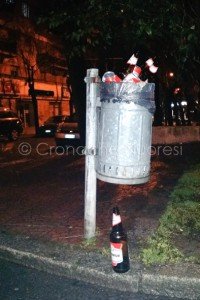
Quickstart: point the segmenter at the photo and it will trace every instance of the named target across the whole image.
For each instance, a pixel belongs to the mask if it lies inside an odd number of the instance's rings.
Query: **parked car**
[[[10,140],[13,141],[17,140],[19,136],[23,133],[23,124],[20,118],[11,110],[7,108],[0,108],[0,136],[1,138],[5,138]]]
[[[74,115],[66,117],[63,123],[59,125],[55,134],[55,141],[57,146],[78,146],[80,142],[80,133],[78,127],[78,123],[76,115],[74,113]]]
[[[57,116],[52,116],[47,119],[42,126],[39,127],[39,135],[42,136],[54,136],[57,129],[60,124],[64,121],[67,116],[65,115],[55,115]]]

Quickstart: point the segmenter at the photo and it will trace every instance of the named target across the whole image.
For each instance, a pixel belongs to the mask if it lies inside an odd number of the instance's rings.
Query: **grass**
[[[181,261],[188,261],[198,263],[200,263],[200,256],[195,253],[195,248],[193,254],[187,255],[184,251],[185,246],[182,242],[182,247],[176,243],[177,237],[184,239],[186,237],[190,240],[194,240],[200,237],[200,164],[194,166],[188,171],[183,174],[171,194],[169,203],[164,213],[160,219],[159,226],[154,235],[147,240],[147,246],[142,251],[141,256],[142,260],[146,265],[157,264],[173,263]]]

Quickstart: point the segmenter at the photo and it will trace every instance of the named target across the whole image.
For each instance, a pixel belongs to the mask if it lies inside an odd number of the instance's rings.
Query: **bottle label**
[[[122,243],[110,243],[111,245],[111,253],[112,265],[115,266],[120,263],[123,262],[123,258],[122,245],[123,247]]]
[[[114,226],[120,223],[121,223],[121,219],[120,215],[118,215],[114,213],[113,212],[112,225]]]

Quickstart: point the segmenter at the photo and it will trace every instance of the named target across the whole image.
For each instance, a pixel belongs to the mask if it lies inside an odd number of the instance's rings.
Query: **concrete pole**
[[[97,81],[98,83],[98,69],[87,69],[87,76],[85,79],[87,85],[86,98],[86,133],[85,166],[85,195],[84,218],[84,235],[86,239],[91,238],[95,236],[96,226],[96,189],[97,184],[95,166],[96,139],[96,105],[98,89]]]

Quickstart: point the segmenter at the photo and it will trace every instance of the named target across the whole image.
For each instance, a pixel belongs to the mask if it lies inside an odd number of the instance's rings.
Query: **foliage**
[[[39,22],[46,23],[50,31],[60,37],[65,47],[65,51],[66,55],[69,60],[69,77],[77,79],[71,81],[72,93],[72,98],[76,101],[75,106],[79,116],[82,121],[80,128],[86,126],[83,115],[85,111],[83,99],[85,91],[77,94],[75,90],[80,88],[83,78],[82,74],[85,73],[86,65],[81,71],[81,62],[74,65],[73,58],[80,58],[80,62],[87,58],[91,59],[93,58],[98,59],[98,65],[91,63],[89,67],[98,67],[100,71],[100,75],[110,66],[106,59],[110,58],[119,57],[124,61],[124,68],[127,60],[133,53],[140,58],[143,63],[150,57],[154,58],[155,64],[159,66],[159,70],[157,74],[150,74],[147,69],[143,69],[143,78],[148,77],[150,81],[156,82],[156,85],[160,87],[160,96],[157,92],[155,99],[156,105],[155,124],[162,125],[162,110],[164,107],[166,116],[165,120],[171,125],[170,112],[171,108],[170,103],[172,97],[166,94],[177,86],[181,87],[181,91],[190,95],[189,93],[200,78],[199,74],[200,56],[199,52],[200,36],[200,2],[197,0],[192,1],[186,0],[179,0],[175,1],[165,0],[161,2],[153,0],[146,1],[132,0],[112,0],[108,1],[96,0],[58,0],[47,1],[41,2],[41,12]],[[112,66],[114,72],[124,72],[123,67],[116,68]],[[194,97],[187,96],[187,101],[192,103]],[[172,78],[168,77],[169,72],[174,72],[175,76]]]
[[[179,250],[170,243],[169,239],[166,238],[162,236],[156,235],[156,236],[149,239],[149,244],[148,248],[144,249],[142,253],[142,259],[144,263],[148,265],[158,263],[163,264],[167,262],[172,262],[174,263],[179,261],[182,259],[183,255]]]
[[[171,233],[175,232],[185,234],[183,235],[195,234],[196,232],[200,232],[200,203],[193,201],[188,201],[180,202],[175,203],[173,202],[169,205],[165,213],[161,218],[160,221],[160,225],[158,231],[159,234],[163,232],[167,228],[170,232]]]
[[[98,227],[96,228],[95,237],[90,238],[86,239],[86,238],[82,241],[81,246],[81,248],[85,249],[89,251],[92,250],[96,250],[97,248],[97,242],[98,242],[97,238],[100,234],[100,230]]]
[[[118,0],[103,1],[97,0],[87,0],[75,1],[69,0],[55,1],[48,2],[49,14],[40,18],[40,22],[46,22],[51,30],[59,34],[64,42],[69,55],[75,55],[86,52],[92,54],[94,51],[100,55],[107,54],[113,57],[118,54],[125,57],[134,51],[142,49],[142,52],[147,51],[149,55],[153,55],[157,57],[161,70],[166,71],[166,67],[171,68],[176,70],[180,77],[187,72],[187,70],[193,71],[192,74],[196,79],[200,62],[199,52],[200,24],[200,5],[199,1],[178,0],[174,2],[167,0],[161,2],[152,0],[142,2],[138,0],[133,1],[129,0],[124,1]]]
[[[103,256],[110,257],[110,248],[108,247],[102,247],[101,249],[101,253]]]
[[[96,237],[95,237],[88,239],[84,239],[84,240],[81,244],[81,248],[85,249],[89,251],[90,250],[96,249],[96,245],[97,241]]]
[[[144,263],[149,264],[158,263],[175,262],[184,259],[188,261],[200,261],[196,256],[184,257],[180,250],[175,247],[172,241],[175,234],[179,234],[187,236],[194,237],[200,233],[200,173],[199,164],[181,177],[171,195],[171,200],[167,207],[166,211],[160,219],[159,226],[154,236],[149,238],[147,244],[148,244],[147,248],[142,251],[142,259]]]
[[[200,169],[197,168],[191,172],[188,172],[183,175],[180,179],[177,186],[172,193],[171,196],[172,199],[177,202],[186,201],[189,199],[189,200],[196,201],[200,202]]]

